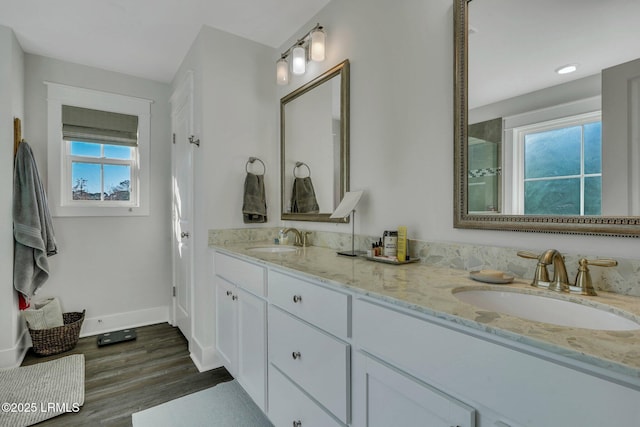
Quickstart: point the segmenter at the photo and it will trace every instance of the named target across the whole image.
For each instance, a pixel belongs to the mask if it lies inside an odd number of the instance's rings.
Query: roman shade
[[[137,135],[138,131],[138,116],[110,112],[66,105],[62,105],[62,131],[64,140],[112,144],[127,146],[138,146],[138,141]]]

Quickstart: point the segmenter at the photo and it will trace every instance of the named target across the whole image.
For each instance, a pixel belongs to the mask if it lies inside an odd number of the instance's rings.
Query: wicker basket
[[[73,349],[76,345],[78,341],[81,327],[85,316],[85,309],[81,312],[75,312],[63,313],[63,326],[46,329],[29,329],[33,345],[33,351],[38,355],[43,356],[47,356],[64,352]]]

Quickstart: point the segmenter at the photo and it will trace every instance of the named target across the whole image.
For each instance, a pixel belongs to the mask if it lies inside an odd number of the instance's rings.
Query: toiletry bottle
[[[400,262],[404,262],[408,260],[407,241],[407,226],[399,226],[397,233],[397,260]]]
[[[384,248],[383,252],[384,256],[389,257],[397,257],[397,251],[398,231],[384,231],[384,244],[383,248]]]
[[[286,245],[288,241],[288,236],[284,231],[282,228],[279,232],[279,243],[283,245]]]

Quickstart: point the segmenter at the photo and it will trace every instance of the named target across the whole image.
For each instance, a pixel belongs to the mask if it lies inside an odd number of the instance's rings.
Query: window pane
[[[107,158],[128,160],[132,158],[132,148],[127,146],[115,145],[110,145],[104,144],[104,156]]]
[[[104,182],[105,200],[130,200],[130,188],[131,170],[130,166],[114,165],[104,165]]]
[[[71,155],[77,156],[96,157],[101,157],[101,144],[83,142],[71,141]]]
[[[602,179],[599,175],[598,177],[585,177],[584,215],[601,215],[601,191]]]
[[[72,179],[71,183],[72,187],[72,200],[101,200],[101,169],[99,164],[76,162],[72,162],[72,172],[71,170]]]
[[[570,179],[563,179],[532,181],[525,182],[525,204],[524,208],[525,214],[542,215],[580,215],[580,181],[577,177]]]
[[[525,135],[524,150],[525,178],[553,177],[579,174],[581,169],[581,126],[574,126],[565,128],[529,134]]]
[[[601,139],[601,122],[585,124],[584,129],[584,134],[585,166],[585,174],[592,174],[601,173],[602,148]]]

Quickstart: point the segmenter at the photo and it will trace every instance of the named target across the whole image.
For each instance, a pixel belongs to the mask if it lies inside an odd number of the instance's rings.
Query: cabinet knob
[[[233,299],[234,301],[238,299],[238,296],[237,295],[233,295],[232,297],[232,301]]]
[[[302,296],[300,295],[294,295],[293,297],[293,301],[294,303],[298,303],[302,301]]]
[[[301,353],[298,351],[292,353],[292,356],[294,360],[301,358]]]
[[[227,292],[226,290],[226,295],[229,296],[233,295],[232,294],[232,291],[228,290]]]
[[[293,421],[293,427],[302,427],[302,422],[299,420],[295,420],[297,421]]]
[[[188,238],[190,237],[190,233],[188,232],[181,232],[181,238]]]

